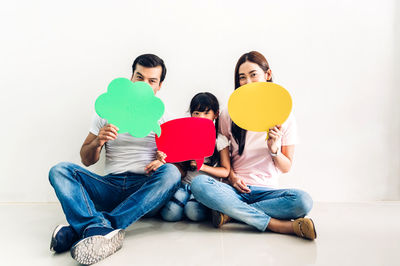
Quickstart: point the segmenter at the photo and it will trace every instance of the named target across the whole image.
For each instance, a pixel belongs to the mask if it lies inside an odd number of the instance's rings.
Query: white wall
[[[310,192],[316,201],[345,201],[400,200],[400,131],[399,84],[400,10],[395,0],[347,1],[210,1],[53,1],[20,1],[0,2],[0,82],[1,144],[0,201],[55,201],[56,198],[47,178],[49,168],[61,160],[80,163],[79,149],[88,132],[96,96],[105,91],[109,82],[115,77],[130,77],[132,60],[138,55],[149,52],[157,54],[165,60],[169,72],[160,95],[172,115],[181,116],[187,110],[190,99],[197,91],[212,91],[224,106],[233,88],[233,71],[236,61],[244,52],[259,50],[269,59],[275,81],[290,90],[294,99],[301,143],[297,147],[294,169],[291,173],[282,177],[282,185],[303,188]],[[101,164],[91,170],[101,172]]]

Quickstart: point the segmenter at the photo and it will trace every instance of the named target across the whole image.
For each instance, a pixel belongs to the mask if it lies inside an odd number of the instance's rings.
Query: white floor
[[[170,223],[160,221],[156,219],[143,219],[128,228],[123,248],[119,252],[96,265],[243,265],[400,265],[400,202],[381,202],[377,203],[316,203],[310,215],[316,224],[318,238],[314,241],[308,241],[293,236],[281,235],[268,232],[260,233],[243,224],[233,223],[225,225],[222,230],[215,229],[208,223],[199,224],[186,222]],[[61,254],[52,254],[49,250],[50,235],[55,225],[66,222],[59,204],[0,204],[1,222],[0,265],[77,265],[68,252]]]

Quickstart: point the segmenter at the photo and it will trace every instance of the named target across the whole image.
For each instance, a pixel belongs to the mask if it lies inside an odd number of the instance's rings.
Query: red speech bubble
[[[161,131],[162,133],[160,137],[156,136],[156,143],[158,150],[164,152],[167,156],[165,161],[170,163],[181,162],[191,160],[195,160],[197,164],[197,170],[199,170],[203,164],[205,158],[210,156],[213,154],[215,147],[216,135],[214,123],[210,119],[202,118],[189,117],[185,118],[175,119],[167,122],[161,125]]]

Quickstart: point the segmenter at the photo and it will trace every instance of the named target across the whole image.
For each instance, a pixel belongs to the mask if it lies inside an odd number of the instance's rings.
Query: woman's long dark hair
[[[190,114],[191,114],[196,111],[202,112],[211,110],[216,114],[220,113],[219,112],[219,103],[217,98],[212,94],[208,92],[203,92],[195,95],[192,99],[190,105]],[[220,157],[217,148],[215,147],[213,155],[211,156],[210,161],[207,165],[212,166],[219,162]],[[219,118],[217,118],[215,122],[216,137],[218,137],[218,124]]]
[[[265,57],[260,53],[256,51],[251,51],[251,52],[243,54],[239,59],[236,65],[235,70],[234,76],[235,82],[235,90],[240,87],[239,74],[239,69],[241,65],[247,61],[255,63],[266,73],[270,69],[269,64]],[[243,129],[238,126],[232,121],[231,130],[234,140],[238,143],[239,149],[239,155],[243,154],[244,149],[247,130]],[[266,81],[272,82],[272,78]]]

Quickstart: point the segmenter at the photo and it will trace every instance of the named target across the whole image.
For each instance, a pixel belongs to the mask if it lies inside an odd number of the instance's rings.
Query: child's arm
[[[230,168],[231,168],[230,164],[229,151],[229,147],[225,147],[224,149],[220,151],[220,165],[222,165],[218,167],[214,167],[203,164],[201,168],[199,170],[206,172],[206,173],[216,177],[223,178],[227,178],[230,172]]]

